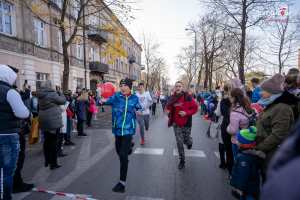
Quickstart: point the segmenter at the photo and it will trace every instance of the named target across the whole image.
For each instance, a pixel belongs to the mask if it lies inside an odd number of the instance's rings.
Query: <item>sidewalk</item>
[[[112,114],[112,110],[111,106],[104,106],[104,111],[106,112],[102,112],[102,106],[98,106],[98,109],[97,118],[100,118],[104,116],[108,116]]]

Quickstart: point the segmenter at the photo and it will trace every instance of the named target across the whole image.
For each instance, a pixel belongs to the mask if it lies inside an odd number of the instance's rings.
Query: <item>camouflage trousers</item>
[[[191,127],[177,126],[176,125],[174,122],[172,125],[173,126],[176,139],[177,143],[177,147],[179,155],[179,159],[181,160],[185,160],[184,146],[182,145],[185,144],[187,146],[194,142],[192,140],[190,137],[191,133]]]

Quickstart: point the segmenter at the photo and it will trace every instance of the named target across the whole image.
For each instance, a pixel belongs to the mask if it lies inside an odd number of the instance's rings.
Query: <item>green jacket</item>
[[[297,98],[289,92],[284,92],[281,96],[276,99],[273,103],[265,107],[263,111],[259,115],[256,126],[257,130],[257,136],[255,137],[255,141],[257,145],[258,150],[263,151],[267,156],[262,165],[261,169],[265,174],[269,164],[279,145],[284,141],[286,137],[288,132],[292,126],[294,122],[293,110],[291,106],[296,102]]]

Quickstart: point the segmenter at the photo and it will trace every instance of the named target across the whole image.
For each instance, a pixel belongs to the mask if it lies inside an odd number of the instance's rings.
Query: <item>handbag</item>
[[[67,115],[68,117],[72,117],[74,115],[69,108],[69,106],[66,110]]]
[[[218,117],[215,117],[214,123],[213,121],[211,124],[210,129],[210,133],[209,137],[212,139],[214,139],[218,137],[218,134],[221,134],[221,130],[220,126],[218,122]]]
[[[206,133],[207,137],[211,138],[210,137],[210,130],[212,122],[211,121],[207,131],[207,135]]]

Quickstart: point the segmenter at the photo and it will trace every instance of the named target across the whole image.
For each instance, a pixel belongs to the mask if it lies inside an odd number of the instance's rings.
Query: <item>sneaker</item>
[[[85,137],[83,138],[87,137],[87,134],[83,133],[81,137]]]
[[[133,148],[135,144],[132,142],[131,141],[130,149],[128,153],[128,155],[131,155],[133,150]]]
[[[141,144],[142,145],[144,145],[145,141],[145,139],[142,139]]]
[[[231,190],[232,195],[238,199],[240,199],[240,195],[238,194],[236,190]]]
[[[192,148],[193,142],[193,138],[191,136],[190,138],[192,141],[192,143],[186,147],[188,148],[186,149],[190,150]]]
[[[149,129],[150,128],[146,128],[145,126],[145,130],[148,131]]]
[[[12,194],[20,193],[21,192],[25,192],[29,191],[33,189],[35,185],[33,184],[22,183],[21,186],[17,187],[18,188],[13,188],[12,190]]]
[[[71,141],[67,141],[63,144],[66,145],[76,145],[76,143],[74,143]]]
[[[78,131],[74,129],[73,131],[72,129],[72,132],[76,132]]]
[[[229,184],[231,180],[230,176],[226,176],[225,178],[224,176],[224,180],[226,180]]]
[[[79,135],[78,135],[79,138],[83,137]]]
[[[184,168],[185,162],[184,160],[180,160],[180,163],[178,165],[178,169],[180,169]]]
[[[125,193],[125,187],[120,181],[112,190],[112,191],[120,193]]]

